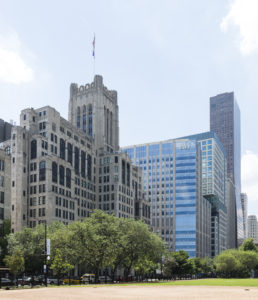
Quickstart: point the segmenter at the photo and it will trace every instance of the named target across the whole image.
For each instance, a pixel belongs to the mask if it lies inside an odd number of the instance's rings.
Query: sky
[[[117,90],[119,104],[120,146],[158,141],[203,132],[209,130],[209,97],[222,93],[234,91],[241,113],[242,169],[242,191],[248,194],[248,213],[258,215],[258,140],[255,133],[258,128],[258,0],[219,0],[213,1],[199,0],[93,0],[53,1],[15,0],[10,1],[0,0],[0,99],[1,103],[0,118],[8,121],[13,120],[18,126],[20,110],[30,107],[38,108],[47,105],[55,107],[63,117],[68,118],[69,87],[72,82],[82,85],[93,81],[94,65],[92,54],[92,42],[95,33],[96,40],[95,73],[103,76],[105,85],[110,89]]]

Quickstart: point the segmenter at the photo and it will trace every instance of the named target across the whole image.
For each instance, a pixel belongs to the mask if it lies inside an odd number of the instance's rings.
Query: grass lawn
[[[166,286],[171,286],[175,285],[180,286],[239,286],[254,287],[258,287],[258,279],[248,279],[250,278],[244,279],[227,279],[216,278],[212,279],[208,279],[188,280],[179,280],[166,282],[148,283],[136,283],[132,285],[139,285],[145,286],[149,285]],[[119,284],[122,285],[130,285],[132,284]]]
[[[258,279],[248,279],[250,278],[244,279],[227,279],[216,278],[212,279],[208,279],[188,280],[180,280],[163,282],[159,282],[133,283],[108,284],[100,284],[94,285],[96,284],[84,285],[72,285],[69,287],[106,287],[111,286],[109,287],[118,286],[233,286],[254,287],[258,287]],[[65,286],[60,286],[60,287],[64,287]]]

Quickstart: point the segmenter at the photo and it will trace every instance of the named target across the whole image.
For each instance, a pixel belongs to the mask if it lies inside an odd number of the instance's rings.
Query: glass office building
[[[166,242],[170,249],[174,251],[183,250],[187,251],[190,257],[201,257],[210,256],[210,226],[211,205],[209,201],[202,196],[201,151],[199,143],[195,140],[189,139],[177,139],[160,142],[128,147],[124,147],[122,151],[127,153],[135,164],[142,167],[144,176],[144,188],[148,198],[152,205],[152,225],[155,232],[159,234]]]
[[[211,221],[211,257],[215,256],[227,248],[227,214],[226,191],[226,153],[222,144],[214,132],[206,132],[204,133],[183,137],[186,138],[193,139],[199,142],[202,154],[202,193],[205,198],[209,200],[212,206]]]
[[[224,93],[210,98],[210,130],[216,133],[218,137],[223,145],[226,152],[227,162],[227,175],[232,181],[235,187],[235,191],[236,213],[232,210],[228,209],[230,213],[234,213],[237,215],[235,216],[237,223],[237,237],[239,241],[242,241],[244,236],[243,225],[243,214],[241,204],[241,134],[240,111],[233,92],[229,93]]]

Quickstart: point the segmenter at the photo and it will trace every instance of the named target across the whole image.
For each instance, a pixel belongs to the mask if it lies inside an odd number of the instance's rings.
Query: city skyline
[[[161,6],[155,1],[127,2],[110,1],[105,3],[97,1],[93,4],[89,2],[76,1],[76,5],[71,6],[69,1],[56,2],[50,6],[50,1],[35,5],[32,1],[6,3],[1,1],[0,62],[0,96],[2,100],[1,118],[8,122],[11,118],[18,123],[19,113],[22,109],[29,107],[37,108],[47,104],[55,107],[68,120],[68,108],[67,101],[70,82],[77,82],[84,84],[93,80],[92,42],[94,33],[96,31],[96,73],[103,75],[108,86],[116,86],[120,105],[120,122],[121,146],[164,140],[206,131],[209,129],[209,97],[225,92],[234,91],[242,114],[242,192],[247,193],[249,202],[249,214],[258,214],[258,194],[256,184],[258,180],[258,145],[251,133],[256,126],[255,111],[258,94],[256,80],[256,64],[257,52],[254,29],[246,36],[245,16],[251,12],[250,23],[255,20],[255,1],[246,1],[246,7],[241,7],[243,1],[222,1],[213,4],[200,1],[193,3],[186,1],[164,1]],[[185,111],[183,120],[176,112]],[[242,18],[237,18],[236,11],[241,11]],[[135,17],[133,24],[131,20],[132,13]],[[10,101],[15,109],[10,110]],[[48,23],[44,21],[47,14]],[[7,64],[11,60],[13,64]]]

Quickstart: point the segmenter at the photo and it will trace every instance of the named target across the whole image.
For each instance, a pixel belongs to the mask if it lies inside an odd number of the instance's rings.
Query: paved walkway
[[[15,300],[54,300],[58,299],[63,300],[76,300],[80,299],[95,300],[156,300],[160,299],[165,300],[169,299],[184,300],[188,299],[195,300],[199,300],[203,299],[208,300],[212,299],[217,300],[229,300],[246,299],[250,300],[254,299],[258,300],[258,288],[250,287],[231,287],[183,286],[114,286],[108,286],[106,287],[74,287],[40,288],[21,290],[0,290],[0,300],[6,300],[10,299]]]

